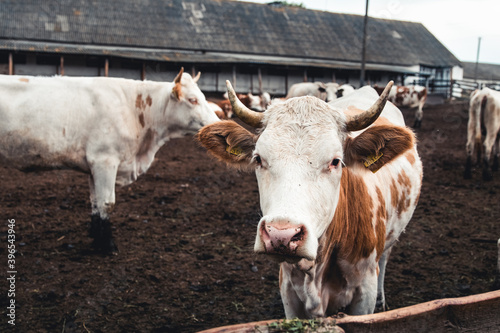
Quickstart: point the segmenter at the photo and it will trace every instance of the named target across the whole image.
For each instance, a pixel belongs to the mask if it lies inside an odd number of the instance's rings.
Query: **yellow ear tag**
[[[382,154],[384,153],[380,152],[376,155],[369,155],[364,162],[364,166],[367,168],[369,167],[377,161],[384,155]]]
[[[226,151],[233,155],[238,156],[240,156],[242,153],[243,152],[241,148],[237,147],[232,148],[229,145],[226,147]]]

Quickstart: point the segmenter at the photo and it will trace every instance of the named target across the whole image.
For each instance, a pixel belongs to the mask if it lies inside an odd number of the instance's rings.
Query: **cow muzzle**
[[[287,223],[267,223],[264,219],[260,224],[256,242],[255,252],[271,255],[279,261],[285,261],[294,263],[304,258],[313,259],[306,249],[305,246],[308,234],[307,229],[304,225],[300,225]]]

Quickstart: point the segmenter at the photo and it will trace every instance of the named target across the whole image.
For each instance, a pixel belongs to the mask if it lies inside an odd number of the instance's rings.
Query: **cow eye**
[[[260,156],[258,155],[254,155],[254,159],[255,163],[257,163],[259,166],[262,165],[262,160]]]
[[[197,98],[189,98],[188,100],[191,104],[196,105],[198,104],[198,102]]]
[[[337,167],[339,165],[340,161],[340,159],[338,158],[336,158],[332,160],[331,165],[335,167]]]

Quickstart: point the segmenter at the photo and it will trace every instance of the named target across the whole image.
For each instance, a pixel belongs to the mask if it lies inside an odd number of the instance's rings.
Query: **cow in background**
[[[237,94],[239,98],[245,106],[255,111],[262,112],[266,110],[271,101],[271,97],[269,93],[265,92],[259,95],[253,95],[252,93],[244,94]],[[219,119],[230,119],[234,116],[232,109],[230,101],[229,101],[227,93],[223,94],[224,100],[217,102],[217,104],[224,113],[224,117]]]
[[[414,128],[420,128],[423,116],[423,108],[427,99],[427,88],[422,86],[416,85],[410,86],[393,86],[389,95],[388,100],[397,106],[402,107],[417,108],[415,115],[415,121],[413,125]],[[383,88],[376,85],[375,84],[374,89],[380,94],[383,90]]]
[[[500,153],[499,141],[500,127],[500,92],[499,92],[486,87],[480,90],[476,90],[471,94],[469,108],[469,115],[467,136],[466,151],[467,157],[465,169],[464,178],[468,179],[472,178],[472,174],[471,170],[472,164],[472,156],[477,149],[477,157],[478,163],[481,159],[481,146],[483,151],[483,180],[492,180],[492,171],[497,171],[499,164],[498,157]],[[483,143],[482,141],[482,133],[483,127],[486,135]],[[490,168],[492,153],[493,155],[493,163]]]
[[[220,106],[216,103],[211,101],[207,101],[208,105],[217,116],[218,118],[222,120],[224,119],[228,119],[225,112],[224,111],[221,106]]]
[[[346,84],[344,84],[340,86],[339,87],[336,94],[338,98],[344,97],[349,95],[353,93],[355,90],[355,89],[352,85]]]
[[[110,216],[115,204],[115,185],[130,185],[151,166],[156,153],[169,139],[195,132],[205,125],[218,121],[194,79],[181,69],[173,82],[166,83],[102,77],[54,77],[0,76],[0,155],[0,161],[22,170],[71,169],[89,174],[90,196],[92,211],[90,235],[93,239],[93,247],[106,254],[116,250],[111,229]]]
[[[340,84],[333,82],[328,83],[318,82],[303,82],[301,83],[297,83],[292,85],[289,90],[287,94],[285,99],[288,99],[294,97],[309,96],[313,96],[327,102],[337,99],[337,91]]]
[[[417,152],[414,133],[405,126],[401,112],[392,103],[384,107],[392,81],[379,98],[371,87],[363,87],[352,94],[329,104],[310,96],[289,99],[282,102],[272,103],[265,113],[255,113],[239,102],[228,81],[228,89],[234,112],[248,125],[261,128],[256,135],[234,122],[226,121],[206,126],[199,131],[197,138],[210,154],[229,165],[255,171],[258,182],[262,215],[258,225],[254,249],[256,253],[266,254],[280,262],[280,290],[287,318],[312,318],[328,316],[345,307],[350,314],[368,314],[385,307],[384,284],[385,268],[392,248],[409,221],[418,201],[422,179],[422,164]]]

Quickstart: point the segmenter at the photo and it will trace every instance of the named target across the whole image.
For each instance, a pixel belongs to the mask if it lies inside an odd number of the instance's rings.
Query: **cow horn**
[[[181,67],[180,71],[177,75],[174,80],[175,85],[176,84],[180,83],[182,75],[184,71],[184,69],[185,68]]]
[[[193,79],[194,82],[197,83],[201,75],[201,74],[200,70],[195,77]]]
[[[349,131],[356,131],[361,130],[371,125],[379,116],[383,109],[385,105],[390,91],[392,87],[394,82],[390,81],[387,85],[382,93],[379,97],[377,101],[369,109],[362,113],[357,115],[351,116],[347,116],[346,123],[346,129]]]
[[[251,110],[244,105],[238,98],[229,80],[227,80],[226,83],[228,94],[229,99],[234,113],[244,122],[250,126],[258,128],[262,127],[262,123],[263,113],[259,113]]]

